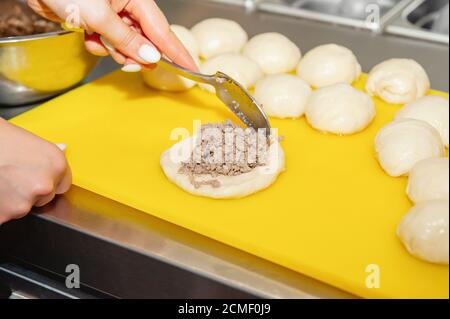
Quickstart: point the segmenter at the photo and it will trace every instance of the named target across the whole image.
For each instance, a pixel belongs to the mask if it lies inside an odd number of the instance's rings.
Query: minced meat
[[[183,162],[178,172],[189,175],[192,184],[197,188],[203,185],[209,185],[216,188],[220,186],[220,182],[215,178],[220,175],[227,176],[235,176],[246,173],[259,166],[265,165],[268,146],[268,140],[264,132],[256,132],[253,128],[242,129],[229,120],[222,123],[215,123],[202,125],[196,137],[195,146],[189,161]],[[200,175],[210,175],[213,179],[201,182],[196,181],[195,177]]]
[[[33,12],[26,4],[16,0],[0,0],[0,37],[20,36],[44,33],[60,30],[61,28],[59,24],[45,19]]]

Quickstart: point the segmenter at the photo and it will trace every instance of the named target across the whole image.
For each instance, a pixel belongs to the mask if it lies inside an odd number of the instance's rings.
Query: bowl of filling
[[[26,5],[25,1],[15,0],[1,0],[0,5],[0,107],[19,105],[36,102],[54,96],[71,88],[84,79],[96,65],[99,58],[88,53],[84,47],[84,34],[80,32],[67,31],[62,29],[60,24],[46,20],[37,15]]]

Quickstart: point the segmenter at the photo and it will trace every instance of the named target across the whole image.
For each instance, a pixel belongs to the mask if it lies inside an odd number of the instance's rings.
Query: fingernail
[[[65,151],[67,147],[66,145],[62,143],[59,143],[55,145],[62,151]]]
[[[102,43],[108,50],[113,52],[116,51],[114,47],[105,37],[101,36],[100,35],[100,40]]]
[[[127,64],[122,67],[121,70],[125,72],[137,72],[141,71],[142,68],[141,67],[139,64]]]
[[[161,57],[161,55],[159,51],[154,47],[150,45],[146,44],[143,44],[139,49],[138,53],[141,58],[145,61],[149,63],[155,63],[159,61]]]
[[[91,36],[92,35],[95,33],[89,30],[85,30],[87,35]]]

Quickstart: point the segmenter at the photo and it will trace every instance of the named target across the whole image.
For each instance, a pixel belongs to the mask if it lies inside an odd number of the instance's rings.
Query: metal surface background
[[[82,267],[82,283],[86,286],[117,297],[183,297],[223,297],[244,298],[251,297],[294,298],[348,298],[353,296],[307,277],[214,241],[92,193],[73,187],[69,194],[58,198],[45,208],[33,211],[33,215],[0,227],[0,245],[3,249],[3,255],[16,259],[55,275],[63,281],[65,264],[79,262]],[[365,71],[385,59],[395,57],[406,57],[416,59],[426,68],[433,82],[433,88],[448,91],[448,46],[387,35],[376,35],[366,31],[271,14],[246,11],[244,7],[224,5],[203,0],[164,0],[159,3],[171,22],[189,27],[207,17],[221,17],[236,20],[252,35],[268,31],[276,31],[286,35],[299,45],[304,53],[317,45],[332,42],[342,44],[352,49],[358,57]],[[86,81],[90,81],[118,67],[109,59],[104,59]],[[33,106],[6,108],[0,106],[0,116],[10,118],[27,110]],[[85,201],[98,203],[98,207],[86,209],[83,205]]]

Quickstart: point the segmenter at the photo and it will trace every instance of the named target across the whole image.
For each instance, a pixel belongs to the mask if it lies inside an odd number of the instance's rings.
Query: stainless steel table
[[[19,221],[11,222],[0,227],[0,248],[3,252],[4,263],[0,263],[0,279],[2,269],[11,274],[18,274],[29,279],[42,273],[53,278],[50,282],[64,282],[67,265],[74,264],[80,267],[82,290],[105,297],[168,298],[224,297],[237,298],[267,297],[272,298],[350,298],[354,296],[302,275],[133,209],[74,186],[68,194],[59,197],[45,208],[33,210],[33,214]],[[189,27],[207,17],[222,17],[237,20],[251,35],[267,31],[277,31],[285,34],[298,44],[304,52],[317,45],[330,42],[340,43],[353,49],[366,71],[382,60],[393,57],[407,57],[417,59],[429,72],[434,88],[448,91],[448,46],[385,35],[377,35],[364,31],[260,12],[248,12],[243,7],[226,5],[199,0],[166,0],[159,3],[171,22]],[[109,59],[104,59],[87,81],[109,72],[118,67]],[[7,118],[26,111],[33,106],[6,108],[0,107],[0,116]],[[84,297],[83,293],[70,291],[59,296]]]

